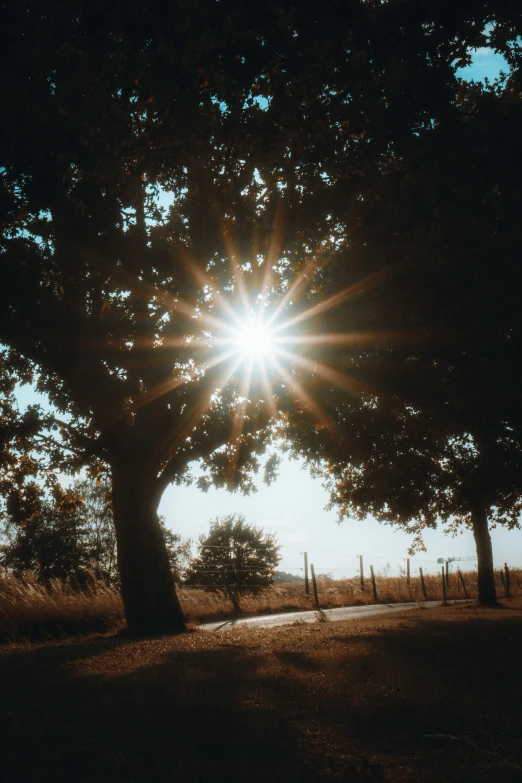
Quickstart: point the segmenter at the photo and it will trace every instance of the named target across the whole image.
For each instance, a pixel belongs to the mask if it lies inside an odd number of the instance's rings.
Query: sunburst
[[[226,241],[232,284],[224,291],[220,289],[216,279],[185,252],[185,261],[204,293],[205,305],[192,305],[178,298],[166,302],[156,290],[155,297],[172,310],[185,317],[192,326],[190,337],[167,337],[162,344],[166,348],[202,349],[206,356],[205,360],[177,370],[172,379],[148,390],[135,403],[135,407],[140,407],[183,384],[209,377],[197,403],[168,440],[173,449],[179,447],[190,435],[209,411],[216,397],[229,384],[236,383],[237,397],[227,448],[230,455],[230,470],[235,469],[239,444],[241,440],[254,386],[262,392],[262,401],[272,419],[276,420],[279,414],[274,387],[275,380],[296,406],[308,413],[320,427],[331,427],[329,416],[306,387],[306,376],[312,376],[328,385],[337,387],[351,394],[360,394],[363,390],[362,383],[310,354],[320,346],[348,346],[387,339],[387,334],[347,332],[305,333],[306,324],[319,315],[356,297],[375,281],[375,275],[306,308],[300,305],[306,289],[320,264],[322,249],[313,255],[283,292],[279,293],[274,282],[277,275],[275,269],[280,243],[275,235],[264,263],[264,278],[257,294],[249,290],[248,277],[252,273],[240,265],[234,243],[228,235]]]

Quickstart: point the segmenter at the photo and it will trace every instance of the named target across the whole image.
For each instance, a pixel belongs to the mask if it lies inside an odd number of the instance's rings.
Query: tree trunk
[[[113,464],[113,507],[117,544],[117,559],[121,582],[121,589],[128,629],[134,634],[147,635],[179,631],[185,629],[185,618],[177,596],[166,548],[157,513],[159,498],[154,477],[149,477],[140,464],[134,464],[129,460],[122,464]]]
[[[485,606],[496,606],[497,600],[494,577],[492,544],[488,527],[487,512],[483,507],[475,507],[472,511],[472,526],[476,547],[478,566],[478,583],[479,603]]]

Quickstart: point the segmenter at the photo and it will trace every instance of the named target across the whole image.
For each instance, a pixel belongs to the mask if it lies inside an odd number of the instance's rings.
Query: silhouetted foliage
[[[27,571],[33,571],[41,582],[47,583],[51,579],[70,580],[74,587],[85,588],[92,578],[99,579],[110,585],[120,586],[116,560],[116,539],[113,517],[110,485],[105,481],[84,480],[76,482],[64,495],[60,505],[46,500],[39,502],[39,511],[21,523],[6,514],[1,529],[5,543],[0,548],[0,564],[18,576]],[[160,522],[168,553],[171,570],[175,580],[179,581],[182,571],[190,557],[190,542],[166,527],[161,517]]]
[[[522,242],[522,230],[516,207],[522,197],[522,168],[517,150],[522,107],[521,93],[515,79],[490,87],[462,84],[454,116],[411,143],[394,171],[383,173],[380,188],[378,225],[373,233],[363,230],[352,248],[357,258],[377,258],[391,270],[382,285],[373,287],[358,309],[380,319],[382,328],[405,336],[392,340],[380,354],[370,347],[365,358],[347,364],[361,384],[361,395],[349,401],[335,388],[321,396],[331,419],[329,427],[318,431],[297,411],[290,413],[288,435],[294,447],[326,481],[341,517],[372,515],[382,521],[406,527],[415,536],[414,546],[422,546],[422,532],[443,520],[454,534],[462,526],[473,528],[478,554],[480,595],[482,603],[495,603],[492,550],[487,523],[518,527],[522,501],[522,395],[518,378],[522,354],[522,318],[517,296],[522,282],[520,265],[514,262]]]
[[[288,572],[280,571],[276,571],[273,576],[272,580],[274,584],[279,583],[304,582],[304,578],[301,576],[293,574]]]
[[[240,514],[232,514],[216,519],[210,523],[209,534],[200,536],[198,547],[198,555],[191,562],[184,579],[185,584],[202,586],[210,590],[220,590],[226,593],[231,591],[238,595],[247,592],[256,594],[272,584],[275,570],[280,560],[279,551],[275,535],[266,533],[255,525],[247,524],[244,516]]]
[[[70,580],[75,589],[86,587],[89,572],[93,571],[94,562],[90,556],[88,541],[89,535],[81,515],[76,511],[64,512],[48,501],[44,501],[38,513],[24,523],[23,527],[7,527],[9,542],[2,546],[1,564],[18,576],[27,571],[31,571],[38,575],[39,580],[46,584],[51,579]]]

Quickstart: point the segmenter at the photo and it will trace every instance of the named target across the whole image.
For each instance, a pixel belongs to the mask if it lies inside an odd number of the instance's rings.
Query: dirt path
[[[428,601],[426,602],[413,602],[393,604],[378,604],[299,612],[290,612],[271,615],[262,615],[250,617],[234,618],[212,623],[201,624],[198,630],[215,631],[228,630],[235,627],[275,627],[288,625],[357,619],[397,611],[404,611],[410,609],[428,608],[440,606],[441,601]]]

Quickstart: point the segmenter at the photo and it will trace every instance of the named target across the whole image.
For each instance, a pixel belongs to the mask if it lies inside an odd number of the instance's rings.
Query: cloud
[[[496,54],[495,53],[491,48],[487,47],[479,47],[473,51],[473,57],[484,57],[493,56]]]

